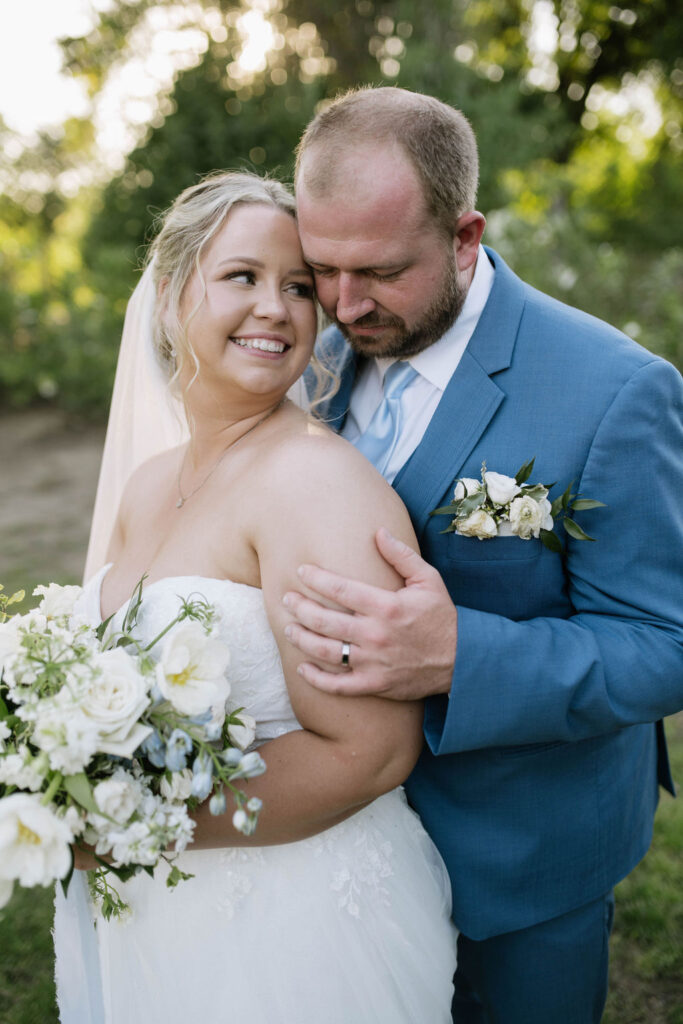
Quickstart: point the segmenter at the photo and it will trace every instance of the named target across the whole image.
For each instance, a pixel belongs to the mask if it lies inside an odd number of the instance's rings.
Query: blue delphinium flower
[[[222,790],[221,792],[214,794],[209,801],[209,810],[212,815],[217,816],[223,814],[226,809],[226,798],[224,793]]]
[[[232,774],[231,778],[236,779],[243,778],[247,779],[256,777],[262,774],[266,771],[266,765],[260,755],[256,750],[245,754],[243,753],[237,766],[237,770]]]
[[[210,792],[213,784],[212,765],[210,758],[201,753],[194,760],[192,768],[193,775],[192,786],[192,795],[201,800],[206,799]]]
[[[192,741],[189,735],[183,730],[177,728],[173,730],[167,742],[166,759],[166,767],[172,771],[181,771],[187,766],[187,754],[192,750]]]
[[[221,737],[223,726],[221,722],[212,722],[205,726],[205,734],[208,741],[216,741]]]
[[[222,758],[225,764],[230,767],[237,767],[245,753],[241,749],[234,747],[229,747],[222,752]]]
[[[163,741],[158,731],[154,730],[142,743],[141,748],[147,758],[155,767],[164,768],[166,764],[165,749]]]

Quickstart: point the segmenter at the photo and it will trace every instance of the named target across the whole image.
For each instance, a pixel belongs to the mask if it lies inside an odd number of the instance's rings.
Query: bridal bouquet
[[[248,800],[235,781],[261,775],[266,766],[257,751],[245,752],[253,740],[255,721],[241,709],[225,711],[230,688],[225,675],[229,660],[229,647],[214,635],[217,610],[199,595],[184,600],[175,618],[149,643],[142,646],[133,633],[142,601],[142,579],[119,626],[111,618],[94,628],[73,610],[82,588],[52,584],[35,588],[41,603],[27,614],[8,615],[7,608],[24,599],[23,591],[9,597],[0,593],[0,907],[9,901],[15,881],[28,888],[61,879],[66,890],[73,868],[72,844],[91,850],[99,866],[89,874],[91,892],[107,918],[127,909],[111,881],[112,874],[124,882],[141,869],[151,873],[162,858],[172,866],[166,882],[171,888],[187,876],[172,861],[191,842],[195,823],[188,814],[207,798],[213,815],[226,811],[226,788],[237,802],[232,824],[247,835],[254,831],[261,802],[256,797]]]

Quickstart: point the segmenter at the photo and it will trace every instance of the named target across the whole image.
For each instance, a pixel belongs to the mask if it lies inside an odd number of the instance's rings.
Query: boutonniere
[[[565,531],[576,540],[595,541],[571,518],[570,513],[606,506],[602,502],[580,497],[571,491],[573,480],[563,494],[550,503],[547,496],[554,484],[527,484],[533,469],[535,458],[521,466],[514,478],[488,470],[483,462],[480,480],[465,477],[457,479],[452,503],[433,510],[432,515],[450,515],[453,521],[442,533],[454,532],[464,536],[485,540],[500,536],[516,536],[523,540],[539,538],[546,547],[557,552],[563,551],[561,541],[553,529],[556,520],[561,522]]]

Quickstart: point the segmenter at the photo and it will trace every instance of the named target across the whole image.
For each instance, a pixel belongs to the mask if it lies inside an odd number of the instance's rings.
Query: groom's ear
[[[477,211],[468,211],[460,216],[456,222],[453,244],[458,271],[467,271],[475,264],[479,246],[484,230],[486,222],[484,216]]]

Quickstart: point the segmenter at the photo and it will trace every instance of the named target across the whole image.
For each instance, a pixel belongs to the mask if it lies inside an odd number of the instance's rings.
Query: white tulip
[[[203,628],[197,621],[184,622],[167,636],[164,643],[160,660],[156,669],[158,686],[163,696],[182,714],[190,716],[201,715],[219,702],[224,703],[231,691],[225,675],[230,660],[229,649],[222,641],[206,636]]]
[[[70,844],[73,836],[67,824],[48,807],[42,806],[40,797],[22,793],[15,793],[0,800],[0,876],[5,882],[15,880],[25,887],[46,886],[55,880],[65,877],[71,866]]]

